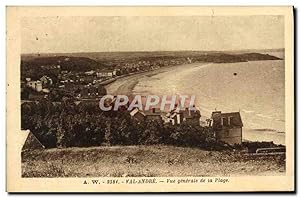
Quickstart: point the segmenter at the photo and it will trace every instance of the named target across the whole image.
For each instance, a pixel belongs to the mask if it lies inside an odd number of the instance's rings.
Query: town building
[[[98,72],[97,71],[96,75],[98,78],[107,77],[112,77],[116,76],[117,71],[115,70],[103,70]]]
[[[137,108],[134,108],[130,113],[131,117],[136,120],[141,121],[157,121],[163,123],[162,114],[160,110],[155,108],[146,111],[142,111]]]
[[[45,75],[41,77],[40,80],[42,83],[43,87],[47,87],[52,85],[53,83],[52,79],[49,77]]]
[[[200,120],[201,116],[200,111],[196,109],[192,110],[191,110],[187,108],[185,110],[181,110],[183,118],[183,122],[187,122],[185,123],[192,125],[198,125],[199,127],[200,123]]]
[[[83,74],[89,75],[92,75],[96,72],[92,70],[90,71],[88,71]]]
[[[70,83],[66,83],[63,88],[64,88],[64,91],[74,94],[74,96],[78,98],[79,99],[98,98],[99,98],[106,94],[106,89],[101,85],[95,85],[91,84],[85,85]]]
[[[148,121],[156,121],[163,122],[163,120],[161,114],[162,114],[160,110],[155,108],[150,109],[152,110],[144,111],[145,116],[145,120]]]
[[[176,108],[167,114],[166,117],[165,122],[169,122],[173,124],[171,125],[186,123],[191,125],[195,125],[199,126],[200,124],[200,120],[201,116],[200,111],[196,109],[192,110],[188,108],[186,108],[183,110]]]
[[[141,122],[145,120],[145,116],[147,116],[141,111],[137,108],[133,109],[130,113],[130,116],[134,119]]]
[[[36,81],[28,81],[26,84],[27,86],[38,92],[41,92],[43,88],[42,86],[42,82],[38,80]]]

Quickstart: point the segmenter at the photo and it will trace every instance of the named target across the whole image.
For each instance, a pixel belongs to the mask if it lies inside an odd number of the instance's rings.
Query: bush
[[[83,103],[76,105],[71,101],[67,101],[60,103],[53,103],[45,100],[37,103],[25,103],[21,105],[22,119],[22,128],[31,130],[46,148],[57,147],[85,147],[105,145],[150,145],[161,144],[179,146],[198,147],[210,150],[222,148],[222,145],[215,142],[211,128],[208,127],[194,126],[186,124],[176,125],[166,124],[156,121],[146,121],[140,122],[132,119],[127,111],[119,112],[102,112],[98,107],[96,103]]]

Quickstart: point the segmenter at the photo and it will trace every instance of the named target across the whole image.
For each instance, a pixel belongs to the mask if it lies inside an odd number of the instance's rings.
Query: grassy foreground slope
[[[285,156],[270,156],[250,157],[237,153],[224,151],[220,152],[216,151],[206,151],[195,148],[187,148],[168,146],[115,146],[113,147],[72,148],[62,149],[55,149],[24,151],[22,154],[22,176],[25,177],[161,177],[204,176],[227,176],[250,175],[281,175],[285,174]]]

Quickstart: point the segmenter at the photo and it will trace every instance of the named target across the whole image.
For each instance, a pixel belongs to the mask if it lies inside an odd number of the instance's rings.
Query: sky
[[[269,49],[284,48],[284,20],[283,16],[259,15],[261,16],[174,16],[170,17],[164,16],[152,16],[148,17],[142,16],[127,16],[103,17],[99,16],[93,17],[29,17],[21,19],[21,49],[22,53],[59,53],[82,52],[101,52],[124,51],[162,51],[193,50],[206,51],[215,50],[219,51],[249,49]]]

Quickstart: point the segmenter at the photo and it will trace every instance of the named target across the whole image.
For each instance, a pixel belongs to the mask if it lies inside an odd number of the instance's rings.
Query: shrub
[[[22,118],[22,128],[31,130],[36,136],[47,148],[56,147],[85,147],[105,145],[150,145],[161,144],[179,146],[198,147],[210,150],[222,148],[222,144],[218,144],[214,139],[212,129],[208,127],[195,126],[186,124],[176,125],[166,124],[156,121],[146,121],[140,122],[132,119],[127,111],[117,112],[103,112],[98,108],[96,103],[83,103],[76,105],[71,101],[67,101],[60,103],[53,103],[46,100],[35,103],[25,103],[21,106]]]

